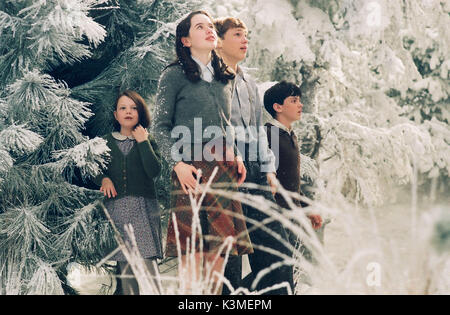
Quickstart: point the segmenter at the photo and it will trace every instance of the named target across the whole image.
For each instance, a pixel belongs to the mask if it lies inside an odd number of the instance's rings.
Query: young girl
[[[192,240],[192,229],[193,213],[188,192],[196,190],[197,178],[201,169],[201,183],[207,183],[215,167],[219,169],[212,183],[222,183],[233,191],[244,181],[246,172],[242,160],[235,156],[234,140],[226,142],[227,129],[232,130],[230,122],[231,112],[232,82],[234,75],[217,55],[214,50],[217,44],[217,35],[210,15],[203,11],[194,11],[178,24],[176,31],[176,45],[177,61],[167,67],[162,74],[158,87],[154,131],[160,145],[162,153],[172,171],[172,184],[171,207],[175,214],[181,248],[181,266],[186,266],[187,239]],[[199,216],[203,239],[203,252],[200,252],[200,235],[196,235],[195,253],[196,265],[200,269],[202,261],[212,267],[212,271],[223,275],[222,271],[225,253],[221,252],[216,264],[212,264],[225,238],[231,236],[234,241],[230,255],[244,255],[253,251],[248,234],[240,202],[214,195],[207,194],[202,203]],[[166,252],[167,256],[178,257],[174,223],[171,215],[168,230]],[[183,151],[183,160],[179,161],[174,157],[181,147]],[[187,283],[192,283],[192,271],[187,271]],[[220,293],[220,278],[215,285]],[[197,201],[201,194],[195,194]]]
[[[114,106],[114,132],[104,136],[110,149],[111,160],[106,171],[94,179],[106,197],[104,203],[116,227],[121,233],[124,240],[129,240],[128,236],[124,231],[124,224],[131,224],[133,228],[139,250],[150,272],[155,273],[153,260],[162,256],[160,217],[153,180],[159,173],[161,168],[160,155],[156,143],[146,130],[150,124],[150,115],[144,99],[136,92],[127,90],[119,95]],[[117,261],[122,274],[127,276],[122,279],[122,289],[124,295],[138,294],[138,284],[123,254],[119,252],[111,259]]]

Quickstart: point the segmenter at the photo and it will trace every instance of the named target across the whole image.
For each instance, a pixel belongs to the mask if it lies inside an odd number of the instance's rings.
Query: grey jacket
[[[235,128],[236,135],[237,146],[244,159],[252,161],[258,161],[261,168],[261,172],[267,173],[272,172],[276,172],[276,159],[274,154],[269,147],[266,133],[264,128],[262,111],[263,107],[255,81],[248,75],[243,72],[241,68],[238,68],[238,72],[235,79],[235,89],[232,101],[232,109],[231,122]],[[245,152],[244,146],[248,146],[250,152]]]
[[[224,84],[216,80],[209,82],[202,80],[196,83],[189,82],[180,65],[170,67],[163,71],[158,85],[152,131],[160,149],[162,155],[168,163],[170,170],[182,159],[175,152],[184,145],[198,144],[208,142],[213,139],[228,136],[227,140],[234,145],[234,129],[230,121],[231,117],[232,81]]]

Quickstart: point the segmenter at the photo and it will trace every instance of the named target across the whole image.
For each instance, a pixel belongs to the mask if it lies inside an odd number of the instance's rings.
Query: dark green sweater
[[[122,153],[116,143],[116,139],[113,138],[112,134],[102,136],[107,142],[110,152],[111,160],[105,172],[94,178],[94,182],[100,187],[103,178],[107,177],[111,179],[118,194],[116,199],[127,195],[136,196],[141,196],[152,199],[156,198],[156,194],[153,179],[160,174],[161,167],[160,154],[155,140],[150,135],[147,141],[136,143],[126,156]]]

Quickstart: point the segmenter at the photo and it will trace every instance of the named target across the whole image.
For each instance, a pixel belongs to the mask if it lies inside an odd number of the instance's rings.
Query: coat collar
[[[239,75],[243,80],[243,81],[247,82],[246,74],[240,66],[238,66],[237,69],[237,75]]]
[[[291,135],[294,132],[292,126],[290,129],[277,120],[273,118],[270,118],[268,122],[278,128],[285,131],[289,134]]]
[[[212,61],[210,60],[207,65],[204,65],[200,60],[193,56],[191,56],[194,61],[198,64],[201,70],[201,78],[206,81],[209,82],[211,82],[214,77],[214,69],[212,65]]]
[[[122,135],[120,132],[112,132],[112,137],[117,140],[122,141],[126,140],[127,139],[135,140],[134,136],[131,135],[129,136]]]

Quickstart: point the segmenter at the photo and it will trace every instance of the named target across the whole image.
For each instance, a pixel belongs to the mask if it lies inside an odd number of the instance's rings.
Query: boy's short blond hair
[[[245,30],[247,30],[247,28],[244,22],[238,18],[230,17],[226,17],[224,18],[220,18],[215,20],[214,22],[217,32],[218,36],[223,39],[226,33],[229,29],[237,28],[241,28]]]

